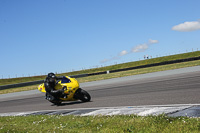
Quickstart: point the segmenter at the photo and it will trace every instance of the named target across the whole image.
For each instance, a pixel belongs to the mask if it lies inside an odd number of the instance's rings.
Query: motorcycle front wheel
[[[83,102],[88,102],[92,99],[91,98],[90,94],[86,91],[80,88],[77,90],[76,97],[76,99],[79,99]]]

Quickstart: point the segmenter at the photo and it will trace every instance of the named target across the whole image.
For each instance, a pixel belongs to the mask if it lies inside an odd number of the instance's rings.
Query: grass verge
[[[2,90],[0,90],[0,94],[4,94],[18,92],[25,91],[36,90],[39,85],[30,85],[32,86],[27,86],[23,87],[13,88]]]
[[[64,132],[73,132],[90,133],[97,132],[108,133],[123,132],[127,133],[132,132],[160,132],[164,133],[175,132],[191,132],[195,133],[200,132],[200,118],[176,117],[169,117],[163,114],[158,116],[145,116],[145,117],[133,115],[128,115],[106,116],[90,116],[84,117],[69,115],[70,116],[54,115],[42,115],[20,116],[4,117],[0,117],[0,132],[4,133],[7,132]]]
[[[196,66],[200,65],[200,60],[196,61],[195,61],[180,63],[167,65],[151,67],[147,68],[138,69],[126,71],[113,73],[101,75],[90,76],[76,79],[80,82],[87,82],[101,80],[114,78],[121,77],[129,76],[134,75],[149,73],[162,71],[169,70],[177,69],[182,68],[194,66]]]
[[[114,78],[127,76],[134,75],[149,73],[161,71],[170,70],[174,69],[183,68],[187,67],[196,66],[200,65],[200,60],[198,60],[196,61],[186,62],[174,64],[167,65],[161,66],[152,67],[139,69],[126,71],[113,73],[100,75],[89,76],[87,77],[77,78],[77,79],[80,83],[94,81],[108,79]],[[15,92],[25,91],[37,89],[38,85],[34,85],[30,86],[23,87],[8,89],[4,90],[0,90],[0,94],[3,94]]]
[[[162,57],[154,58],[151,59],[138,61],[125,63],[121,64],[119,64],[103,67],[90,69],[78,71],[70,72],[66,73],[58,74],[58,76],[63,75],[75,75],[89,73],[101,72],[109,70],[114,70],[119,69],[132,67],[144,65],[150,64],[163,62],[168,61],[182,59],[194,57],[199,57],[200,55],[200,51],[195,51],[197,52],[193,52],[187,53],[174,55]],[[16,78],[8,79],[0,79],[0,85],[14,84],[18,83],[34,81],[39,80],[43,80],[46,76],[47,75],[43,76],[25,77]]]

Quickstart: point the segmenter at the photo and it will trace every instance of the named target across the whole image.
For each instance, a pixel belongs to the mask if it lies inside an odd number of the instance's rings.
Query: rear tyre
[[[58,106],[62,104],[62,102],[61,101],[57,101],[53,103]]]

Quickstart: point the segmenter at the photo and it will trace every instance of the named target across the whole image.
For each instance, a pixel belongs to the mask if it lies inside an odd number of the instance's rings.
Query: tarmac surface
[[[199,97],[200,93],[200,66],[195,66],[197,67],[192,67],[158,72],[131,76],[106,80],[92,82],[82,83],[80,85],[82,89],[87,90],[90,94],[92,98],[92,102],[83,103],[79,101],[69,102],[64,103],[60,106],[52,106],[49,102],[44,99],[44,94],[36,90],[30,91],[7,94],[0,95],[0,116],[17,115],[40,114],[62,114],[69,115],[67,114],[86,115],[105,115],[126,114],[149,115],[156,115],[164,113],[168,114],[170,116],[179,116],[200,117],[200,101]]]

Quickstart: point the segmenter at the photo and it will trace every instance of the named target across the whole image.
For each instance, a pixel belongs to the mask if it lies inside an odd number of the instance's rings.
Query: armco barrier
[[[185,62],[197,60],[200,60],[200,55],[199,57],[195,57],[191,58],[183,59],[168,61],[163,62],[159,63],[150,64],[144,65],[133,67],[126,68],[114,70],[101,72],[87,74],[73,75],[69,77],[76,78],[85,77],[90,76],[104,74],[112,73],[117,72],[130,70],[137,69],[145,68],[149,67],[158,66],[170,64]],[[8,89],[11,88],[22,87],[30,85],[34,85],[38,84],[43,83],[43,80],[39,80],[39,81],[28,82],[15,84],[6,85],[0,86],[0,90]]]
[[[2,90],[12,88],[22,87],[32,85],[40,84],[44,82],[44,80],[39,80],[37,81],[27,82],[15,84],[6,85],[0,86],[0,90]],[[82,74],[78,75],[75,75],[69,76],[73,78],[85,77],[89,75],[87,74]]]
[[[23,83],[13,84],[0,86],[0,90],[2,90],[12,88],[22,87],[26,86],[39,84],[43,83],[44,80],[40,80],[38,81],[27,82]]]
[[[107,71],[102,72],[92,73],[88,74],[88,76],[99,75],[103,74],[107,74]]]
[[[82,74],[78,75],[73,75],[69,77],[75,78],[86,77],[89,75],[87,74]]]

